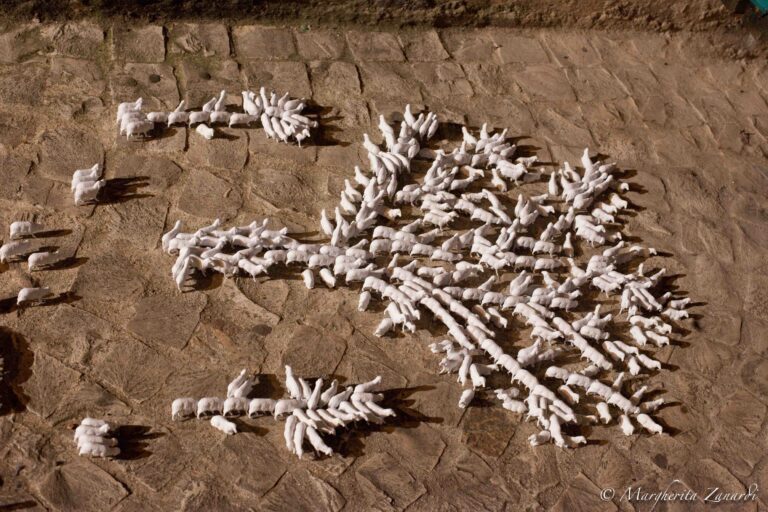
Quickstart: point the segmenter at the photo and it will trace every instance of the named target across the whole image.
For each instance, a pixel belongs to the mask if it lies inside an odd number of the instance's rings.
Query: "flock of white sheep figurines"
[[[226,91],[222,90],[219,95],[203,105],[199,111],[184,111],[185,103],[183,99],[172,112],[155,111],[147,113],[142,112],[143,99],[139,98],[133,102],[125,102],[118,105],[117,122],[120,127],[120,133],[128,138],[135,137],[149,137],[158,127],[180,125],[195,126],[195,131],[207,140],[213,139],[215,135],[214,125],[225,125],[229,127],[247,127],[260,122],[265,134],[270,138],[286,142],[295,141],[300,145],[302,141],[310,137],[310,129],[317,127],[317,122],[303,115],[302,112],[306,106],[303,100],[290,98],[287,92],[282,97],[273,92],[268,96],[263,86],[257,94],[251,91],[242,91],[242,112],[230,112],[226,110]]]
[[[228,276],[267,277],[275,264],[297,270],[310,290],[319,282],[331,289],[343,284],[360,288],[359,311],[366,311],[372,299],[386,302],[375,336],[414,332],[436,321],[445,328],[445,338],[428,347],[440,357],[439,372],[455,374],[463,389],[457,406],[470,407],[477,394],[498,399],[503,408],[534,422],[539,430],[528,438],[532,446],[549,443],[568,448],[587,443],[577,426],[617,423],[626,436],[640,429],[660,435],[664,428],[651,416],[665,401],[647,397],[654,390],[643,382],[643,375],[662,368],[653,351],[669,344],[675,322],[686,318],[689,300],[659,290],[664,268],[647,274],[643,262],[657,251],[624,242],[621,235],[622,212],[630,206],[620,195],[630,187],[620,181],[615,164],[593,161],[585,149],[579,171],[567,163],[548,174],[534,157],[518,156],[518,148],[506,139],[507,131],[490,133],[484,125],[476,135],[463,127],[463,143],[450,151],[425,147],[440,127],[435,113],[413,114],[407,105],[398,129],[380,116],[381,145],[364,136],[370,164],[367,171],[355,166],[353,180],[345,180],[339,203],[331,214],[321,211],[320,227],[327,239],[310,243],[293,239],[286,229],[268,229],[268,220],[226,228],[218,221],[191,232],[183,232],[180,220],[161,238],[162,250],[176,257],[171,273],[179,291],[193,291],[199,278],[210,271]],[[255,380],[244,370],[228,385],[226,397],[178,398],[171,405],[172,419],[209,418],[213,427],[229,435],[239,431],[234,418],[267,415],[285,419],[286,448],[301,458],[307,442],[318,455],[334,453],[324,439],[359,422],[381,422],[396,413],[382,403],[381,378],[342,388],[337,381],[298,379],[286,365],[285,378],[288,399],[250,398]],[[208,124],[248,125],[259,120],[268,137],[301,143],[318,123],[300,114],[306,103],[262,90],[259,94],[243,91],[243,113],[226,112],[224,91],[197,111],[185,112],[183,101],[175,111],[142,113],[142,100],[119,104],[117,119],[121,134],[146,136],[159,125],[190,124],[208,140],[214,135]],[[81,455],[115,457],[120,451],[107,423],[86,417],[74,435]],[[28,253],[26,239],[45,229],[34,223],[16,222],[11,227],[11,241],[0,248],[0,262],[28,254],[30,271],[55,260],[51,253]],[[72,188],[76,205],[95,203],[104,184],[99,164],[73,173]],[[538,181],[547,190],[536,195],[508,194],[510,188]],[[50,289],[24,289],[17,299],[20,304],[46,298]],[[616,300],[596,302],[598,294]]]

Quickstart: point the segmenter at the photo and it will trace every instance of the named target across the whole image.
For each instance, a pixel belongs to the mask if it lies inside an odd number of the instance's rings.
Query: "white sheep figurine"
[[[90,418],[84,418],[75,431],[74,439],[80,456],[86,455],[94,457],[109,458],[114,458],[120,454],[120,450],[117,439],[111,436],[111,426],[106,421]]]

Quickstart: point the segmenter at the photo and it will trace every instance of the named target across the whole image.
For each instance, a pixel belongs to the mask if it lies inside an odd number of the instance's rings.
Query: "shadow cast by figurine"
[[[107,179],[105,185],[99,192],[98,198],[96,202],[99,204],[115,204],[120,203],[134,199],[153,197],[153,194],[139,193],[138,190],[149,185],[149,177],[145,176],[136,176],[138,177],[118,178]]]
[[[142,459],[150,456],[152,452],[148,450],[148,441],[165,436],[165,434],[156,432],[152,434],[150,426],[136,425],[120,425],[114,431],[114,436],[118,441],[118,445],[120,449],[120,453],[116,458],[122,460],[133,460]]]
[[[0,417],[12,413],[17,413],[25,411],[30,398],[25,394],[23,384],[31,377],[34,360],[34,354],[31,350],[27,341],[23,336],[5,327],[0,327]]]

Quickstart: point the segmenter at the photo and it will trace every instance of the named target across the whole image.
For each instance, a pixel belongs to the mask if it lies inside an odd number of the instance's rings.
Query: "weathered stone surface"
[[[386,63],[372,62],[361,64],[359,68],[362,76],[363,86],[366,96],[381,99],[392,99],[396,98],[402,103],[417,103],[422,101],[420,91],[412,86],[413,77],[411,68],[405,63]]]
[[[340,58],[344,55],[345,49],[345,38],[343,33],[326,30],[318,31],[313,30],[304,32],[300,31],[295,33],[295,37],[299,54],[302,59],[307,61],[324,60],[335,60]]]
[[[347,40],[351,51],[353,55],[358,62],[401,62],[405,59],[398,40],[394,34],[386,32],[358,31],[351,31],[347,33]]]
[[[191,110],[198,109],[206,102],[223,90],[228,90],[227,103],[240,103],[241,99],[240,93],[243,88],[243,84],[238,63],[233,60],[216,57],[208,58],[198,58],[184,57],[176,68],[176,71],[179,75],[179,83],[181,90],[186,92],[183,97],[186,103],[186,109]]]
[[[221,444],[224,456],[233,463],[218,466],[221,476],[239,488],[257,496],[262,496],[270,489],[272,489],[288,468],[278,457],[277,448],[262,438],[246,434],[228,436]]]
[[[397,428],[386,438],[392,454],[396,455],[398,460],[423,471],[432,471],[438,463],[446,448],[446,444],[440,437],[439,431],[425,423],[421,423],[411,428]]]
[[[294,510],[326,510],[336,512],[344,508],[345,500],[331,485],[316,477],[307,471],[297,471],[284,476],[273,489],[268,492],[261,506],[263,510],[275,511]],[[298,493],[297,489],[302,489]]]
[[[161,432],[148,435],[146,440],[142,439],[138,441],[142,446],[133,446],[136,456],[142,455],[142,450],[148,452],[149,456],[138,458],[130,463],[130,470],[144,484],[153,491],[157,492],[165,488],[184,474],[189,472],[195,464],[194,458],[185,450],[182,442],[175,436],[167,432]]]
[[[63,510],[101,510],[110,509],[116,505],[130,493],[125,487],[106,472],[86,459],[80,458],[74,462],[52,469],[38,487],[41,495],[50,506]]]
[[[402,510],[412,503],[425,492],[425,488],[405,469],[390,454],[380,453],[369,457],[357,467],[355,475],[358,483],[371,506],[388,510]]]
[[[249,174],[250,182],[248,193],[250,197],[257,197],[267,202],[276,208],[288,208],[307,213],[313,212],[311,205],[312,200],[320,191],[324,184],[317,180],[317,175],[296,170],[276,169],[260,169]]]
[[[600,489],[584,475],[580,473],[577,477],[572,480],[561,497],[555,505],[553,510],[564,511],[608,511],[617,510],[617,506],[612,503],[601,500],[600,495]]]
[[[599,67],[593,67],[586,69],[578,69],[569,74],[574,89],[578,92],[579,101],[590,101],[595,100],[602,101],[613,100],[625,97],[626,93],[614,76],[606,69]]]
[[[95,59],[106,50],[104,45],[105,37],[105,31],[98,24],[88,21],[75,21],[47,27],[47,32],[50,32],[50,37],[54,49],[57,54],[83,59],[84,58]]]
[[[128,325],[128,329],[141,339],[161,345],[168,345],[178,349],[182,349],[194,331],[199,320],[199,316],[206,303],[205,295],[197,294],[186,294],[170,296],[152,296],[143,298],[136,303],[133,317]]]
[[[112,98],[115,104],[125,101],[133,101],[140,96],[143,100],[143,108],[145,112],[174,110],[179,102],[179,95],[173,68],[169,65],[163,64],[137,64],[129,63],[116,73],[110,77],[110,86]]]
[[[510,425],[510,414],[506,410],[495,407],[470,407],[466,411],[462,420],[463,437],[468,447],[484,455],[491,457],[498,457],[504,450],[515,431],[514,425]]]
[[[127,301],[131,301],[141,295],[145,287],[146,282],[138,267],[122,257],[120,250],[130,251],[132,245],[121,242],[112,244],[113,252],[105,252],[89,256],[89,264],[78,267],[77,277],[72,287],[72,292],[84,298],[89,305],[88,309],[92,311],[103,308],[104,303],[123,303]]]
[[[78,249],[71,268],[29,273],[22,262],[0,266],[0,298],[13,297],[23,285],[40,284],[69,295],[59,304],[0,313],[0,322],[27,340],[30,365],[6,373],[26,408],[0,419],[0,507],[88,511],[295,509],[526,510],[630,509],[626,503],[600,503],[598,489],[639,484],[651,489],[710,486],[739,490],[752,481],[768,488],[764,443],[768,380],[766,234],[764,156],[768,154],[768,67],[759,59],[731,57],[753,43],[728,43],[721,34],[603,32],[542,29],[375,29],[374,34],[311,26],[231,28],[222,23],[175,23],[129,33],[130,19],[109,27],[96,21],[14,24],[0,31],[0,225],[28,218],[71,232],[33,242]],[[408,101],[416,112],[429,107],[442,121],[510,130],[523,155],[531,150],[552,164],[541,168],[546,175],[565,160],[577,165],[585,146],[626,170],[631,189],[625,240],[674,254],[651,260],[646,269],[666,267],[672,289],[697,301],[672,347],[645,349],[672,369],[647,380],[670,403],[653,416],[675,431],[672,435],[625,437],[613,426],[580,431],[596,442],[576,450],[529,446],[527,439],[537,428],[479,396],[466,412],[455,407],[462,389],[453,377],[436,373],[437,358],[426,346],[442,338],[431,327],[380,339],[371,335],[380,317],[376,300],[370,312],[356,312],[358,287],[306,289],[294,271],[278,269],[268,277],[205,280],[203,290],[180,294],[167,273],[175,258],[160,251],[158,238],[179,218],[190,231],[221,217],[229,227],[268,217],[278,219],[303,241],[318,241],[318,211],[332,209],[355,164],[367,167],[362,133],[378,141],[378,114],[396,121]],[[260,374],[255,396],[283,397],[284,361],[304,376],[322,375],[348,386],[381,374],[389,403],[399,415],[380,426],[357,425],[330,443],[341,453],[316,460],[309,452],[301,462],[283,448],[282,423],[270,418],[236,420],[242,433],[227,438],[203,421],[171,422],[168,409],[174,397],[220,395],[241,367]],[[208,143],[186,127],[175,127],[148,141],[118,137],[114,121],[116,103],[142,95],[149,109],[172,108],[182,97],[192,110],[226,88],[228,109],[240,109],[242,89],[263,87],[305,98],[322,124],[303,148],[267,140],[261,128],[222,130]],[[153,426],[140,453],[115,461],[79,459],[72,445],[70,426],[86,416],[104,417],[117,424]],[[69,183],[73,171],[103,161],[107,180],[138,178],[137,194],[93,207],[74,208]],[[452,147],[459,131],[445,124],[431,147]],[[125,485],[77,469],[73,465],[103,468]],[[238,48],[238,30],[253,42],[245,56]],[[712,8],[707,19],[720,18],[719,0],[702,0]],[[544,192],[544,183],[521,187],[524,195]],[[98,489],[82,500],[83,478]],[[686,504],[659,504],[656,509],[689,509]],[[74,492],[67,487],[74,472],[79,478]],[[762,502],[733,508],[755,510]]]
[[[291,143],[282,143],[268,137],[262,128],[251,130],[248,142],[248,153],[250,161],[255,165],[262,165],[263,157],[271,157],[269,164],[274,164],[273,159],[298,164],[311,164],[315,162],[317,157],[318,147],[314,145],[305,143],[301,146]]]
[[[297,374],[318,376],[330,374],[334,372],[344,353],[346,345],[345,341],[334,333],[307,326],[298,325],[293,331],[287,342],[286,349],[282,357],[282,364],[291,366]],[[314,353],[307,351],[307,347],[322,345],[323,349],[321,353]]]
[[[32,60],[31,62],[11,67],[7,66],[0,66],[0,94],[5,104],[10,105],[37,106],[42,103],[48,69],[48,67]],[[19,87],[19,83],[23,83],[25,87]]]
[[[30,59],[46,53],[49,43],[48,39],[43,33],[38,23],[30,23],[15,27],[11,30],[5,31],[0,35],[0,63],[5,64],[10,64]]]
[[[292,32],[288,29],[277,27],[249,26],[238,26],[233,28],[233,34],[236,54],[239,58],[249,60],[284,60],[292,58],[296,52]]]
[[[225,280],[221,285],[216,295],[210,298],[201,316],[201,325],[195,335],[197,339],[213,347],[217,347],[228,352],[241,353],[250,366],[250,361],[260,364],[264,360],[265,351],[271,347],[265,347],[266,339],[280,320],[279,316],[259,304],[260,295],[270,295],[270,291],[274,292],[273,302],[280,302],[280,281],[275,281],[260,283],[251,283],[245,280]],[[263,290],[260,284],[268,285]],[[246,292],[241,291],[238,286],[242,287]]]
[[[443,61],[450,57],[441,42],[437,32],[433,30],[416,30],[414,31],[405,31],[399,34],[399,39],[402,45],[407,60],[411,62],[426,62]]]
[[[45,131],[40,135],[38,142],[40,149],[40,162],[38,170],[42,175],[63,183],[70,184],[74,170],[88,168],[97,163],[103,163],[103,149],[98,139],[91,134],[74,127],[68,126]]]
[[[220,24],[204,23],[179,23],[171,25],[168,29],[168,54],[192,54],[207,57],[215,56],[222,57],[228,57],[230,53],[228,28]]]
[[[130,62],[138,62],[159,63],[165,59],[165,51],[164,28],[158,25],[130,26],[113,26],[114,50],[115,57],[119,60]]]
[[[564,101],[562,102],[575,100],[574,92],[563,71],[551,65],[537,65],[535,66],[529,66],[523,71],[514,75],[515,82],[521,87],[522,91],[534,100],[539,100],[544,99],[549,102]]]
[[[490,32],[482,31],[472,31],[471,35],[463,31],[457,30],[445,30],[441,32],[442,40],[446,49],[456,62],[492,62],[498,46]]]
[[[288,91],[293,98],[308,98],[312,95],[306,67],[303,62],[283,61],[275,61],[273,62],[246,62],[243,69],[247,85],[252,90],[257,90],[263,86],[269,91],[275,91],[279,96]]]
[[[439,497],[439,503],[450,504],[460,510],[478,509],[483,510],[504,510],[519,502],[520,495],[501,482],[491,467],[478,456],[468,451],[463,451],[456,460],[452,460],[450,464],[451,470],[446,472],[445,477],[436,482],[436,488],[429,493]]]
[[[147,186],[141,188],[141,192],[159,194],[178,183],[183,172],[180,166],[170,159],[157,156],[142,156],[126,151],[107,154],[106,166],[114,171],[114,178],[141,178],[141,182],[146,182]]]
[[[310,64],[309,69],[311,77],[313,93],[313,99],[319,103],[329,105],[336,104],[337,101],[361,94],[361,88],[357,69],[354,64],[343,62],[318,62]]]
[[[178,208],[191,215],[207,219],[221,218],[224,222],[235,215],[241,204],[241,198],[236,188],[224,180],[204,170],[193,170],[186,175],[185,183],[178,202]]]
[[[149,399],[158,393],[164,386],[165,381],[178,367],[180,363],[176,363],[150,347],[129,337],[122,337],[111,342],[108,348],[94,357],[92,363],[92,372],[110,386],[131,399],[140,403]]]
[[[501,30],[496,32],[491,36],[498,47],[497,55],[503,64],[514,63],[537,64],[544,64],[550,62],[546,52],[537,38],[520,34],[513,31]]]
[[[70,118],[83,114],[91,116],[101,115],[105,110],[101,97],[107,84],[100,67],[92,61],[72,58],[51,58],[50,73],[47,79],[44,93],[45,103],[53,107],[62,117]]]
[[[33,204],[41,204],[45,202],[52,185],[50,182],[30,173],[32,166],[32,161],[28,159],[12,155],[5,158],[0,159],[0,166],[2,166],[4,179],[6,180],[6,185],[0,188],[0,197],[7,200],[19,201],[27,202]],[[4,134],[9,135],[12,133],[7,132]]]
[[[143,248],[149,251],[156,247],[163,232],[164,222],[169,205],[165,198],[153,197],[145,192],[139,185],[142,181],[129,182],[120,192],[114,192],[113,199],[108,196],[106,200],[114,203],[103,206],[99,214],[103,224],[99,227],[99,231],[107,231],[105,238],[111,241],[121,240],[138,248]],[[116,181],[111,184],[116,189],[121,188],[120,182]],[[136,183],[135,188],[130,183]],[[137,244],[136,239],[142,240]]]
[[[214,167],[223,169],[236,170],[242,169],[248,157],[248,135],[243,129],[227,128],[220,126],[214,126],[215,134],[213,140],[208,140],[191,129],[188,144],[187,159],[196,167]]]
[[[590,40],[585,34],[577,33],[571,33],[567,34],[559,34],[556,38],[551,34],[547,34],[542,40],[548,48],[558,64],[564,67],[575,66],[584,67],[594,65],[599,63],[600,57],[598,53],[591,44]]]
[[[463,70],[458,64],[452,63],[422,63],[413,65],[413,71],[415,78],[423,84],[423,90],[426,96],[442,97],[459,96],[472,96],[473,90]]]
[[[748,435],[754,435],[759,432],[763,424],[766,411],[766,406],[748,393],[741,391],[730,396],[726,399],[723,407],[720,412],[720,417],[724,423],[738,428],[742,430]]]
[[[80,380],[81,374],[63,364],[56,359],[40,352],[34,355],[34,362],[31,369],[32,375],[24,385],[24,393],[29,397],[29,401],[26,405],[27,409],[44,419],[48,418],[64,405],[63,401],[70,391],[74,389]]]

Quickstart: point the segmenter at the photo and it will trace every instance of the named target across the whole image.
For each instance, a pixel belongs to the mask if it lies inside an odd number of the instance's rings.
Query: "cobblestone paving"
[[[629,504],[617,498],[630,484],[652,490],[718,487],[735,493],[757,483],[761,501],[731,506],[732,510],[754,510],[768,503],[768,358],[768,214],[766,210],[768,138],[768,67],[765,63],[723,60],[712,54],[706,35],[503,30],[346,31],[222,25],[110,26],[83,23],[19,26],[0,36],[0,227],[28,215],[65,232],[55,243],[78,251],[74,266],[30,275],[21,264],[0,267],[0,298],[13,297],[20,287],[36,283],[72,293],[69,300],[46,307],[0,312],[0,344],[17,355],[8,376],[14,391],[0,418],[0,508],[39,510],[541,510],[649,510],[654,504]],[[437,361],[427,348],[430,332],[384,340],[371,335],[379,314],[357,312],[354,290],[306,290],[299,280],[214,280],[205,292],[178,294],[169,275],[172,259],[159,250],[159,237],[177,218],[196,228],[216,218],[242,224],[266,216],[282,219],[292,230],[314,235],[320,209],[335,205],[342,182],[365,157],[359,142],[379,116],[401,110],[405,103],[434,110],[442,121],[506,127],[549,162],[576,161],[586,145],[633,171],[631,201],[639,206],[626,233],[673,255],[663,261],[681,289],[701,303],[684,340],[657,353],[670,368],[652,379],[674,403],[658,414],[674,435],[623,437],[617,428],[594,428],[591,445],[571,451],[545,446],[532,450],[525,440],[536,428],[497,406],[456,409],[460,389],[451,376],[437,376]],[[244,366],[262,374],[260,396],[280,396],[281,367],[288,362],[300,376],[329,374],[354,382],[381,373],[388,388],[398,388],[409,417],[377,430],[352,433],[337,446],[343,455],[320,461],[297,460],[282,447],[282,427],[268,417],[250,423],[247,432],[226,438],[203,422],[172,423],[169,408],[173,397],[217,393]],[[178,127],[147,143],[119,139],[114,123],[116,103],[144,96],[146,110],[174,108],[181,98],[196,106],[225,87],[233,104],[242,89],[263,86],[312,99],[323,126],[315,144],[301,149],[268,141],[260,129],[221,129],[225,136],[209,142]],[[102,206],[74,208],[69,187],[71,172],[102,160],[107,179],[143,177],[135,195]],[[71,426],[86,415],[111,418],[132,447],[126,460],[91,460],[75,455]],[[654,510],[696,510],[696,505],[659,503]],[[599,491],[610,486],[618,490],[615,502],[600,502]]]

